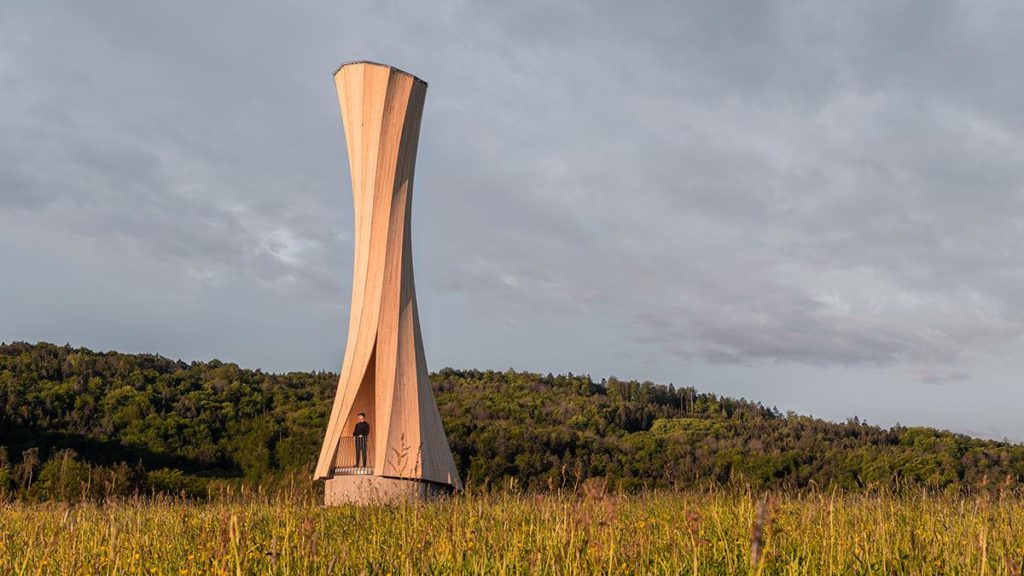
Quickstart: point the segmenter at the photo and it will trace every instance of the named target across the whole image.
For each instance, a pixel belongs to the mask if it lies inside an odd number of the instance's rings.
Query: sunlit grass
[[[230,502],[198,503],[161,499],[111,502],[103,504],[0,503],[0,574],[421,574],[526,574],[650,574],[1018,574],[1024,550],[1024,497],[971,496],[967,497],[818,494],[763,497],[735,491],[711,493],[658,493],[625,497],[585,497],[549,495],[471,495],[428,503],[386,506],[322,508],[312,503],[251,497]],[[763,552],[752,556],[752,544]]]

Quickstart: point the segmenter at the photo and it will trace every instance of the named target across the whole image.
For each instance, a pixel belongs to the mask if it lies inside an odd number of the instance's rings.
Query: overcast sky
[[[368,59],[395,65],[429,82],[418,160],[412,224],[417,287],[428,365],[579,373],[670,382],[836,420],[856,415],[873,423],[936,426],[982,436],[1024,441],[1024,353],[1024,4],[1012,1],[744,2],[357,2],[65,2],[9,0],[0,3],[0,340],[49,341],[192,360],[217,358],[271,371],[339,369],[346,339],[352,263],[352,204],[345,143],[331,74],[342,61]]]

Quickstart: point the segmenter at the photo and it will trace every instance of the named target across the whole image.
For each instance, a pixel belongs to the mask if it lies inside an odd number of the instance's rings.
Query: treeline
[[[588,376],[445,369],[430,375],[452,449],[464,482],[473,487],[516,487],[532,490],[573,489],[592,476],[606,479],[613,488],[629,491],[644,488],[679,488],[736,483],[762,488],[925,488],[958,491],[1014,487],[1024,476],[1024,446],[922,428],[882,428],[857,421],[832,423],[684,388],[610,378],[596,382]],[[0,344],[0,497],[73,499],[163,493],[202,497],[222,486],[306,482],[316,458],[338,375],[328,372],[271,374],[217,361],[184,363],[153,355],[132,355],[45,344]]]

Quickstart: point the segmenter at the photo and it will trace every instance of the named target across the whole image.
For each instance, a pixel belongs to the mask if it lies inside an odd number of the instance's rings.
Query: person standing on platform
[[[356,415],[358,420],[353,429],[353,434],[355,441],[356,463],[356,467],[367,467],[367,454],[368,436],[370,432],[370,425],[365,419],[365,413],[360,412]],[[362,463],[360,465],[360,457]]]

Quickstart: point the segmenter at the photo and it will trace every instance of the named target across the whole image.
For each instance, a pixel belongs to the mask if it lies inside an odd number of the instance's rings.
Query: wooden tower
[[[462,488],[429,382],[420,328],[414,283],[410,225],[413,182],[419,132],[427,84],[414,76],[390,66],[367,62],[354,62],[341,65],[334,75],[346,137],[354,200],[355,253],[348,339],[340,378],[314,478],[325,480],[325,503],[362,502],[426,496]],[[358,414],[363,412],[371,430],[364,440],[353,436]],[[365,455],[356,461],[360,441],[365,447]]]

